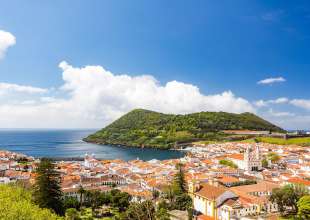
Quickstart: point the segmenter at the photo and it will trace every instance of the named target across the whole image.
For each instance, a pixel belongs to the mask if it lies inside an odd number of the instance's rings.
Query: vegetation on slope
[[[5,185],[0,185],[0,219],[13,220],[20,219],[39,220],[37,219],[54,220],[59,219],[59,217],[51,212],[50,210],[46,209],[42,209],[37,206],[31,202],[31,192],[17,186]]]
[[[281,145],[295,145],[306,146],[310,146],[310,137],[303,137],[295,138],[285,139],[281,138],[267,137],[259,137],[255,139],[259,142],[267,143]]]
[[[163,148],[171,148],[177,143],[199,140],[220,140],[226,135],[220,132],[222,130],[239,130],[243,129],[258,130],[268,130],[272,131],[283,132],[282,129],[266,121],[251,113],[236,114],[221,112],[204,112],[182,115],[164,114],[142,109],[136,109],[123,116],[108,126],[84,139],[85,141],[103,144],[111,144],[133,146],[141,146]]]
[[[231,167],[232,168],[238,168],[238,166],[230,160],[221,160],[220,159],[219,164]]]

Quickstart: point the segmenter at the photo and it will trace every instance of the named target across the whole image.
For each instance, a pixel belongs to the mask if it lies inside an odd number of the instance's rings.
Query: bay
[[[183,152],[168,150],[162,150],[146,148],[143,149],[139,148],[124,147],[120,146],[102,145],[87,143],[81,140],[96,130],[49,130],[45,129],[39,130],[31,129],[27,130],[19,129],[0,129],[0,150],[8,150],[13,152],[17,152],[25,154],[29,156],[38,157],[51,157],[55,158],[59,157],[63,158],[78,157],[83,157],[86,153],[91,154],[95,154],[96,158],[105,159],[114,159],[131,160],[139,158],[139,159],[144,160],[158,159],[160,160],[178,158],[183,156]]]

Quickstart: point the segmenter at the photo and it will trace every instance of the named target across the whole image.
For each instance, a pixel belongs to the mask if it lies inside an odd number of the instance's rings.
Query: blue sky
[[[60,0],[48,1],[2,1],[0,9],[0,30],[13,35],[16,42],[6,46],[4,41],[0,64],[0,113],[8,115],[1,121],[2,127],[101,127],[132,108],[142,107],[164,112],[185,113],[204,110],[241,112],[252,111],[269,120],[286,128],[310,128],[310,93],[308,87],[310,80],[310,1],[249,1],[245,0],[227,1],[143,1],[95,1],[64,1]],[[101,77],[102,81],[91,80],[89,75]],[[257,83],[265,79],[276,79],[264,81],[270,83]],[[66,61],[62,68],[58,67],[62,61]],[[43,90],[29,91],[29,87]],[[145,75],[149,75],[146,80],[140,78]],[[0,56],[1,54],[1,34],[0,36]],[[107,78],[108,71],[113,75]],[[150,85],[142,90],[143,85]],[[50,112],[45,110],[55,108]],[[84,66],[95,67],[88,69]],[[87,95],[92,96],[89,101]],[[172,99],[178,100],[175,104]]]

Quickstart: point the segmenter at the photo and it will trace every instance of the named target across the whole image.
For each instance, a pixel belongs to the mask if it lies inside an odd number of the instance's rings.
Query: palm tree
[[[83,194],[86,192],[82,185],[80,185],[80,187],[78,191],[78,192],[80,196],[80,206],[82,206],[83,202]]]

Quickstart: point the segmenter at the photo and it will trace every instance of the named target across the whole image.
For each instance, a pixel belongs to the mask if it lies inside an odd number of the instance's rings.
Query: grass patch
[[[280,138],[266,137],[260,137],[256,139],[260,142],[273,144],[284,145],[295,145],[306,146],[310,146],[310,137],[297,138],[285,139]]]

